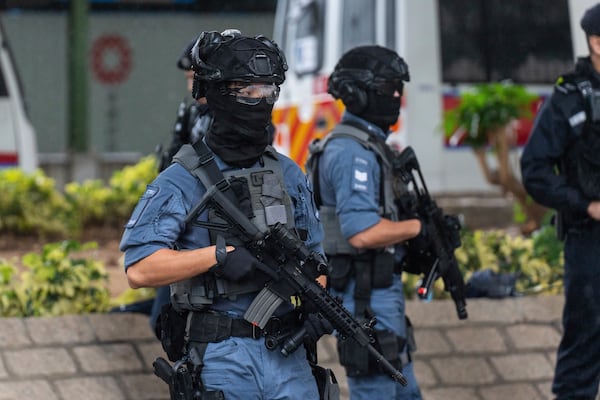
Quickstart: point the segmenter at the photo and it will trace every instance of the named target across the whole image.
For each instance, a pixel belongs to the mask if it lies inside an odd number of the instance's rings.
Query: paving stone
[[[96,377],[88,377],[67,379],[56,382],[62,400],[123,400],[128,398],[119,387],[115,379],[111,377],[101,376]]]
[[[8,373],[5,368],[4,363],[1,357],[0,358],[0,379],[6,378],[8,377]]]
[[[446,357],[442,358],[437,358],[430,361],[435,371],[440,378],[442,383],[454,385],[482,385],[491,383],[495,381],[496,377],[492,369],[485,359],[476,357]]]
[[[487,386],[480,389],[480,392],[484,400],[499,400],[516,399],[539,400],[546,400],[540,396],[534,385],[528,384],[509,384],[507,385],[499,385]]]
[[[491,362],[498,371],[502,378],[508,381],[518,381],[544,379],[550,379],[553,375],[553,369],[546,357],[542,354],[536,353],[522,353],[520,354],[514,354],[503,356],[496,356],[490,357]]]
[[[441,389],[422,389],[422,395],[424,399],[429,400],[480,400],[480,397],[476,394],[474,389],[468,388],[445,388]]]
[[[136,345],[137,348],[142,357],[142,363],[145,369],[152,371],[153,367],[152,368],[153,363],[157,357],[162,357],[168,360],[167,356],[158,340],[153,341],[140,343]]]
[[[428,363],[415,359],[413,362],[415,375],[417,378],[420,387],[432,387],[437,386],[439,382],[432,367]]]
[[[156,340],[155,336],[150,327],[147,315],[135,313],[110,313],[108,314],[92,314],[88,315],[88,319],[92,327],[98,338],[102,341],[136,340],[145,339],[152,339]]]
[[[5,351],[6,368],[18,377],[37,376],[48,376],[68,374],[72,374],[76,372],[77,368],[74,361],[66,350],[62,348],[34,348],[32,349]]]
[[[505,330],[517,349],[527,350],[557,347],[560,341],[560,333],[552,327],[545,325],[520,324],[518,325],[509,327]]]
[[[28,381],[5,382],[0,382],[0,400],[23,400],[27,399],[36,400],[59,400],[58,396],[53,391],[49,383],[42,380],[26,380]]]
[[[132,400],[150,400],[161,399],[165,400],[170,398],[169,393],[168,385],[159,378],[153,374],[134,374],[130,375],[125,375],[120,378],[128,394],[128,398]]]
[[[505,352],[507,347],[503,338],[496,328],[490,327],[466,327],[460,328],[450,329],[446,331],[446,335],[458,353],[475,353],[498,352]]]
[[[28,331],[34,343],[42,345],[53,344],[70,344],[94,341],[95,335],[91,326],[86,319],[80,316],[70,315],[72,316],[29,318],[25,319],[25,323]]]
[[[20,318],[0,318],[0,348],[15,348],[30,345],[31,341],[29,337],[25,326],[24,319]]]
[[[75,355],[83,370],[88,373],[103,373],[125,371],[140,371],[143,367],[132,345],[130,344],[115,344],[113,345],[100,345],[80,346],[73,349]]]
[[[417,343],[417,350],[414,355],[417,356],[421,356],[435,354],[449,354],[452,350],[452,348],[448,341],[441,332],[433,329],[418,329],[418,335],[415,339]]]

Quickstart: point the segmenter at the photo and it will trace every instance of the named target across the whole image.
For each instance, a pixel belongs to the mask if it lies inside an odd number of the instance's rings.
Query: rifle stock
[[[424,226],[428,242],[425,247],[417,243],[409,241],[409,252],[417,252],[416,256],[421,262],[418,267],[423,275],[422,282],[416,294],[422,299],[430,298],[433,284],[437,279],[442,278],[445,290],[449,292],[455,304],[458,318],[463,319],[469,318],[466,307],[465,285],[453,251],[460,246],[460,223],[457,217],[453,215],[445,215],[442,210],[430,196],[417,159],[412,147],[407,147],[398,155],[393,160],[394,175],[398,178],[407,186],[412,186],[412,193],[404,193],[399,202],[399,207],[413,214],[417,214]]]
[[[370,326],[360,324],[349,311],[322,286],[316,281],[316,277],[326,273],[327,266],[322,256],[309,250],[302,241],[289,231],[284,225],[277,223],[265,232],[261,232],[219,189],[214,186],[209,188],[200,203],[189,213],[185,221],[190,222],[207,207],[211,207],[226,221],[231,230],[243,241],[250,252],[272,270],[269,275],[277,274],[278,278],[270,281],[255,298],[244,315],[245,319],[258,327],[263,328],[278,306],[284,301],[289,301],[291,296],[299,296],[302,302],[308,303],[330,322],[344,340],[351,338],[367,349],[375,358],[383,371],[396,381],[405,386],[409,383],[403,374],[399,371],[375,349],[373,336],[369,332]],[[287,356],[301,343],[305,333],[303,328],[283,345],[282,354]]]

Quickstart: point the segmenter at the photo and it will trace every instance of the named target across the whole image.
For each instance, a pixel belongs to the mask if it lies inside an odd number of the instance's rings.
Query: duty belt
[[[188,328],[189,341],[194,342],[214,343],[222,341],[231,337],[246,337],[257,339],[267,336],[278,336],[300,328],[301,325],[297,313],[293,312],[287,314],[281,317],[272,317],[263,330],[247,321],[239,318],[233,318],[227,315],[210,312],[191,312]]]

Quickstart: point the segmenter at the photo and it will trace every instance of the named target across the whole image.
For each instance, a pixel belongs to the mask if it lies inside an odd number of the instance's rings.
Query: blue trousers
[[[350,400],[370,400],[374,399],[405,400],[423,400],[413,369],[413,362],[403,365],[401,372],[409,382],[406,387],[392,380],[389,376],[382,374],[354,378],[348,377],[348,384],[350,392]],[[376,329],[384,329],[392,331],[399,336],[406,337],[407,331],[405,321],[405,302],[402,283],[400,275],[394,275],[393,283],[389,288],[373,289],[371,293],[370,305],[377,319]],[[355,282],[352,278],[343,292],[331,290],[332,295],[342,298],[344,306],[351,312],[355,313],[355,305],[354,294]]]
[[[600,222],[585,228],[569,230],[564,249],[565,261],[564,282],[565,302],[562,319],[563,333],[557,354],[557,362],[552,389],[556,395],[557,400],[594,400],[598,392],[600,376]]]
[[[202,379],[207,390],[222,390],[226,400],[319,400],[317,385],[306,357],[306,352],[303,345],[287,357],[282,356],[278,350],[271,351],[266,348],[262,339],[233,337],[218,343],[209,343],[204,358],[204,366],[202,370]]]

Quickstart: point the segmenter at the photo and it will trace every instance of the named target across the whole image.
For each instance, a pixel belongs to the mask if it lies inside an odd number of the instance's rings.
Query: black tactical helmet
[[[581,27],[587,35],[600,35],[600,2],[594,6],[588,9],[584,14],[582,18],[580,23]]]
[[[188,43],[179,56],[176,64],[179,69],[186,71],[192,70],[192,62],[191,51],[193,47],[197,40],[195,39]]]
[[[402,58],[394,51],[380,46],[370,45],[356,47],[345,53],[338,62],[328,81],[328,92],[335,98],[341,99],[348,109],[356,113],[365,107],[367,103],[367,90],[376,88],[378,84],[385,82],[392,82],[396,81],[398,85],[397,90],[402,93],[403,82],[409,81],[409,75],[408,66]]]
[[[201,33],[191,50],[192,62],[192,68],[195,72],[194,81],[193,97],[198,98],[205,96],[207,82],[221,82],[234,81],[282,84],[285,79],[285,72],[288,67],[283,53],[278,47],[276,43],[264,36],[248,37],[242,35],[239,30],[230,29],[221,33],[214,31],[206,31]]]

